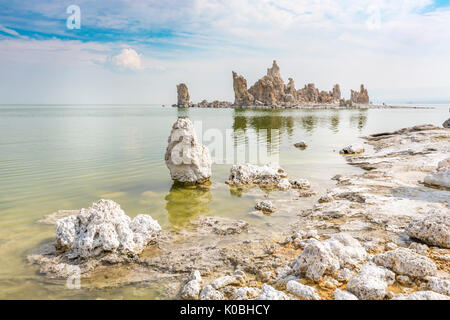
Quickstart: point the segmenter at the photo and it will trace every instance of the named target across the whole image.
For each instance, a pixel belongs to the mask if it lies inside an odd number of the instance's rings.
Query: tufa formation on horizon
[[[340,85],[336,83],[331,91],[321,91],[315,87],[315,83],[309,83],[302,88],[297,90],[293,79],[289,78],[286,85],[280,74],[280,68],[274,59],[272,67],[267,69],[267,74],[256,82],[249,89],[245,78],[232,70],[233,86],[235,97],[234,103],[223,101],[218,101],[208,102],[206,99],[199,103],[193,104],[190,100],[188,89],[185,83],[181,83],[177,85],[178,102],[173,107],[191,107],[214,108],[225,108],[233,106],[271,106],[288,107],[305,106],[318,104],[339,106],[342,107],[351,107],[355,105],[368,105],[370,101],[367,89],[362,84],[359,92],[351,89],[351,96],[349,100],[342,99]]]
[[[356,104],[369,104],[369,99],[368,92],[362,84],[359,92],[351,90],[351,99],[347,101],[341,98],[341,92],[339,84],[336,84],[331,91],[321,91],[312,83],[305,85],[303,89],[296,90],[294,80],[290,77],[287,84],[285,84],[280,74],[280,68],[274,59],[272,67],[267,70],[267,74],[248,89],[246,79],[242,76],[233,71],[233,86],[235,94],[235,105],[244,106],[256,105],[257,106],[268,106],[273,105],[288,106],[293,106],[312,103],[337,104],[342,106]]]

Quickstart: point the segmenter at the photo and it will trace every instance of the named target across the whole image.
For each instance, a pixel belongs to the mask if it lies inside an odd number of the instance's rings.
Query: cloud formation
[[[113,63],[120,69],[123,70],[131,70],[135,71],[142,70],[141,55],[137,53],[134,49],[130,48],[125,48],[123,49],[122,49],[121,53],[117,55],[112,58]]]

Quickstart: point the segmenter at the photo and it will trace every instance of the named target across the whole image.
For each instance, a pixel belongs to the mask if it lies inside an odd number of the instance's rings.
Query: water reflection
[[[339,126],[340,122],[339,111],[338,111],[331,115],[330,119],[330,123],[329,127],[332,132],[334,133],[338,133],[339,131]]]
[[[309,115],[301,117],[300,122],[304,130],[309,133],[313,132],[317,125],[318,119],[318,117],[314,115]]]
[[[175,183],[171,188],[169,193],[165,198],[166,202],[166,208],[168,215],[168,219],[171,225],[180,227],[185,225],[194,217],[202,215],[207,215],[210,213],[210,209],[209,205],[212,200],[212,195],[209,186],[182,186]]]
[[[365,110],[356,115],[352,115],[350,118],[350,127],[357,127],[359,130],[360,132],[366,126],[367,120],[367,111]]]

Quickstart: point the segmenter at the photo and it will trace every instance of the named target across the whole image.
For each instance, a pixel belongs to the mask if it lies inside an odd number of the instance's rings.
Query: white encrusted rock
[[[237,289],[232,299],[233,300],[247,300],[256,298],[260,293],[260,291],[258,288],[248,287],[244,287]]]
[[[430,277],[428,280],[427,287],[431,290],[438,293],[448,295],[450,296],[450,278],[449,278]]]
[[[282,178],[284,179],[281,179],[277,185],[277,188],[281,190],[283,190],[285,191],[290,189],[291,187],[291,185],[288,179],[286,178]]]
[[[364,152],[365,150],[363,146],[359,144],[353,144],[341,149],[340,153],[343,154],[359,154]]]
[[[265,213],[273,213],[276,209],[272,202],[268,200],[262,200],[264,201],[260,201],[255,205],[255,209],[261,211],[262,211]]]
[[[233,276],[222,276],[212,281],[210,284],[214,289],[219,289],[229,285],[236,285],[240,284],[242,280],[240,278]]]
[[[261,293],[260,294],[255,300],[290,300],[289,296],[282,292],[275,289],[271,286],[267,284],[263,284],[261,289]]]
[[[424,217],[420,217],[415,219],[406,227],[405,231],[410,237],[418,239],[428,244],[437,246],[445,248],[450,248],[450,215],[446,214],[429,214]]]
[[[210,285],[206,285],[201,291],[200,296],[200,300],[224,300],[224,295],[219,291],[215,289]]]
[[[290,184],[293,189],[307,190],[310,189],[311,185],[309,181],[306,179],[296,179],[294,180],[289,180]]]
[[[86,259],[112,253],[122,255],[132,255],[139,254],[148,244],[152,240],[157,237],[161,229],[157,221],[153,219],[148,215],[138,215],[132,221],[124,212],[116,202],[103,199],[93,204],[89,209],[81,209],[76,216],[71,216],[58,220],[55,226],[57,247],[61,250],[69,254],[70,258],[79,258]]]
[[[336,289],[333,293],[334,295],[334,300],[360,300],[355,295],[345,290]]]
[[[407,275],[416,278],[422,278],[435,275],[437,271],[437,267],[432,260],[409,249],[405,248],[399,248],[394,250],[379,254],[373,257],[373,261],[377,264],[383,266],[392,270],[398,274]]]
[[[425,184],[430,186],[441,187],[445,188],[450,189],[450,167],[446,166],[448,167],[443,167],[433,172],[432,172],[425,176],[424,181]]]
[[[168,146],[166,150],[165,159],[166,164],[170,171],[171,177],[175,182],[186,184],[200,184],[209,181],[211,174],[211,167],[212,163],[208,148],[199,143],[192,122],[187,118],[179,118],[174,124],[168,140]]]
[[[367,254],[365,250],[357,240],[347,234],[338,234],[327,240],[322,242],[320,242],[314,239],[311,239],[297,259],[294,265],[294,270],[309,279],[317,281],[326,273],[333,274],[342,268],[353,268],[367,259]]]
[[[180,295],[181,295],[182,299],[187,300],[197,300],[199,296],[201,288],[202,278],[200,272],[197,270],[193,270],[188,278],[189,280],[183,288]]]
[[[285,172],[282,168],[277,165],[268,165],[260,166],[249,164],[239,164],[237,165],[233,165],[230,171],[230,175],[228,181],[226,181],[227,184],[235,186],[251,186],[255,185],[262,186],[267,186],[276,187],[281,179],[288,177]]]
[[[319,295],[315,292],[314,288],[310,287],[311,286],[304,285],[294,280],[292,280],[286,283],[286,290],[291,293],[303,299],[308,300],[319,300],[321,299]]]
[[[419,291],[409,294],[399,294],[395,296],[392,300],[450,300],[450,297],[431,291]]]
[[[371,262],[364,264],[358,274],[351,278],[347,284],[346,289],[357,296],[360,300],[379,300],[384,298],[387,293],[387,286],[395,282],[395,274],[391,271],[383,267],[377,266]]]

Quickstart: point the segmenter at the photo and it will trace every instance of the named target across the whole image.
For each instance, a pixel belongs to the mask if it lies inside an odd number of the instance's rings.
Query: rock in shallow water
[[[428,244],[437,246],[445,248],[450,248],[450,215],[446,214],[429,214],[424,217],[420,217],[415,219],[406,227],[405,231],[410,237],[418,239]]]
[[[268,165],[260,166],[249,164],[239,164],[232,166],[227,184],[240,187],[245,186],[251,186],[255,185],[262,186],[273,187],[277,186],[281,179],[288,177],[285,172],[282,168],[277,165]]]
[[[208,182],[211,176],[211,167],[212,163],[208,148],[199,144],[192,121],[186,118],[179,118],[174,124],[168,140],[168,145],[165,156],[165,162],[170,171],[172,180],[179,183],[192,185]]]
[[[139,254],[148,244],[152,240],[159,234],[161,228],[157,221],[148,215],[138,215],[132,221],[124,212],[116,202],[103,199],[93,204],[89,209],[81,209],[76,216],[71,216],[58,220],[55,226],[57,247],[61,250],[69,254],[70,258],[79,258],[86,259],[96,257],[108,253],[115,253],[121,255],[132,255]]]
[[[358,144],[352,144],[354,145],[350,145],[342,149],[341,149],[340,153],[343,154],[359,154],[364,152],[365,150],[363,146]]]
[[[267,200],[262,200],[264,201],[260,201],[255,205],[255,209],[261,211],[265,213],[273,213],[276,209],[272,202]]]

